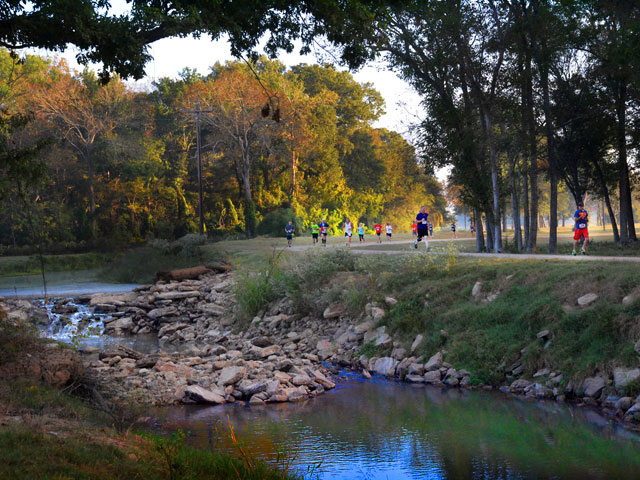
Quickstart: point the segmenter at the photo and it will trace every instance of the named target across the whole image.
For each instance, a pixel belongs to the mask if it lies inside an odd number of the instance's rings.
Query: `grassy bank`
[[[640,292],[640,268],[627,264],[548,261],[464,260],[451,251],[448,255],[431,256],[420,254],[401,256],[355,256],[343,250],[317,254],[307,253],[302,260],[291,262],[284,261],[258,275],[249,275],[238,287],[238,301],[245,316],[249,317],[261,309],[266,302],[285,295],[291,298],[300,312],[320,315],[326,306],[337,301],[346,303],[356,323],[367,302],[377,302],[382,305],[386,296],[394,297],[399,302],[389,309],[381,323],[408,348],[418,333],[426,337],[417,353],[429,356],[440,350],[445,351],[445,361],[471,372],[473,381],[499,385],[505,382],[507,368],[523,354],[524,376],[529,378],[544,366],[564,374],[564,381],[583,378],[599,371],[610,373],[615,366],[636,367],[639,361],[632,347],[640,337],[640,300],[623,305],[622,297]],[[598,299],[587,307],[579,307],[576,299],[588,293],[597,293]],[[370,355],[388,355],[391,349],[365,345],[363,351]],[[550,331],[548,344],[537,338],[537,333],[545,329]],[[640,393],[637,385],[630,385],[628,395]],[[480,281],[480,293],[473,297],[472,288]]]

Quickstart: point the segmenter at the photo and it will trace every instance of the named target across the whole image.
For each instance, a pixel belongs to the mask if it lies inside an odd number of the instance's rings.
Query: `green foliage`
[[[38,347],[39,341],[37,330],[31,323],[18,321],[8,318],[6,313],[0,307],[0,365],[13,361],[25,352],[31,351]]]
[[[379,351],[379,346],[375,346],[375,342],[371,341],[370,342],[363,344],[359,351],[360,355],[364,355],[369,358],[378,355]]]
[[[248,321],[269,303],[282,294],[283,288],[283,273],[280,267],[280,256],[274,251],[266,268],[258,271],[240,273],[236,280],[235,293],[234,291],[237,304],[237,315],[241,321]]]
[[[290,208],[282,208],[266,214],[258,226],[257,231],[259,235],[265,235],[282,237],[285,236],[284,226],[291,220],[296,228],[296,233],[299,234],[303,232],[303,222],[296,214],[294,210]]]

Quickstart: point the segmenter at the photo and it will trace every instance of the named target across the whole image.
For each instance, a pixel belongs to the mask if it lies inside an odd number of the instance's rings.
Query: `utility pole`
[[[198,192],[198,197],[199,201],[198,205],[199,221],[199,231],[200,235],[204,235],[204,221],[203,202],[202,179],[201,145],[200,130],[200,113],[204,112],[208,113],[212,111],[212,109],[202,111],[200,108],[200,102],[196,102],[195,106],[195,110],[181,110],[185,113],[191,113],[195,115],[196,127],[196,137],[197,159]]]

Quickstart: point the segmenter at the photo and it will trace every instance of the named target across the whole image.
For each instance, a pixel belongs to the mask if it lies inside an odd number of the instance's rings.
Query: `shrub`
[[[284,237],[284,226],[291,220],[295,226],[299,234],[303,229],[303,222],[296,214],[294,210],[290,208],[281,208],[265,215],[263,219],[258,226],[257,231],[258,235],[277,236]]]

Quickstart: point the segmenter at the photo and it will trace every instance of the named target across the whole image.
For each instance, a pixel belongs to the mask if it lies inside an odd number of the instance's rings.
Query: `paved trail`
[[[563,261],[603,261],[640,263],[640,257],[623,256],[561,255],[539,254],[478,253],[466,252],[458,252],[457,255],[461,257],[489,258],[523,260],[533,260],[544,261],[548,260]],[[413,240],[397,240],[395,241],[384,241],[382,245],[407,245],[407,250],[376,250],[377,243],[364,245],[353,243],[351,247],[352,253],[361,254],[374,254],[403,255],[419,253],[425,253],[423,244],[417,249],[408,248],[413,244]],[[298,251],[302,251],[325,248],[333,249],[338,248],[346,248],[343,242],[338,243],[332,244],[325,246],[307,244],[305,245],[295,245],[290,248],[283,247],[282,250]],[[471,240],[468,238],[459,238],[457,239],[436,239],[428,241],[431,243],[441,243]],[[447,255],[447,252],[429,252],[429,255]]]

